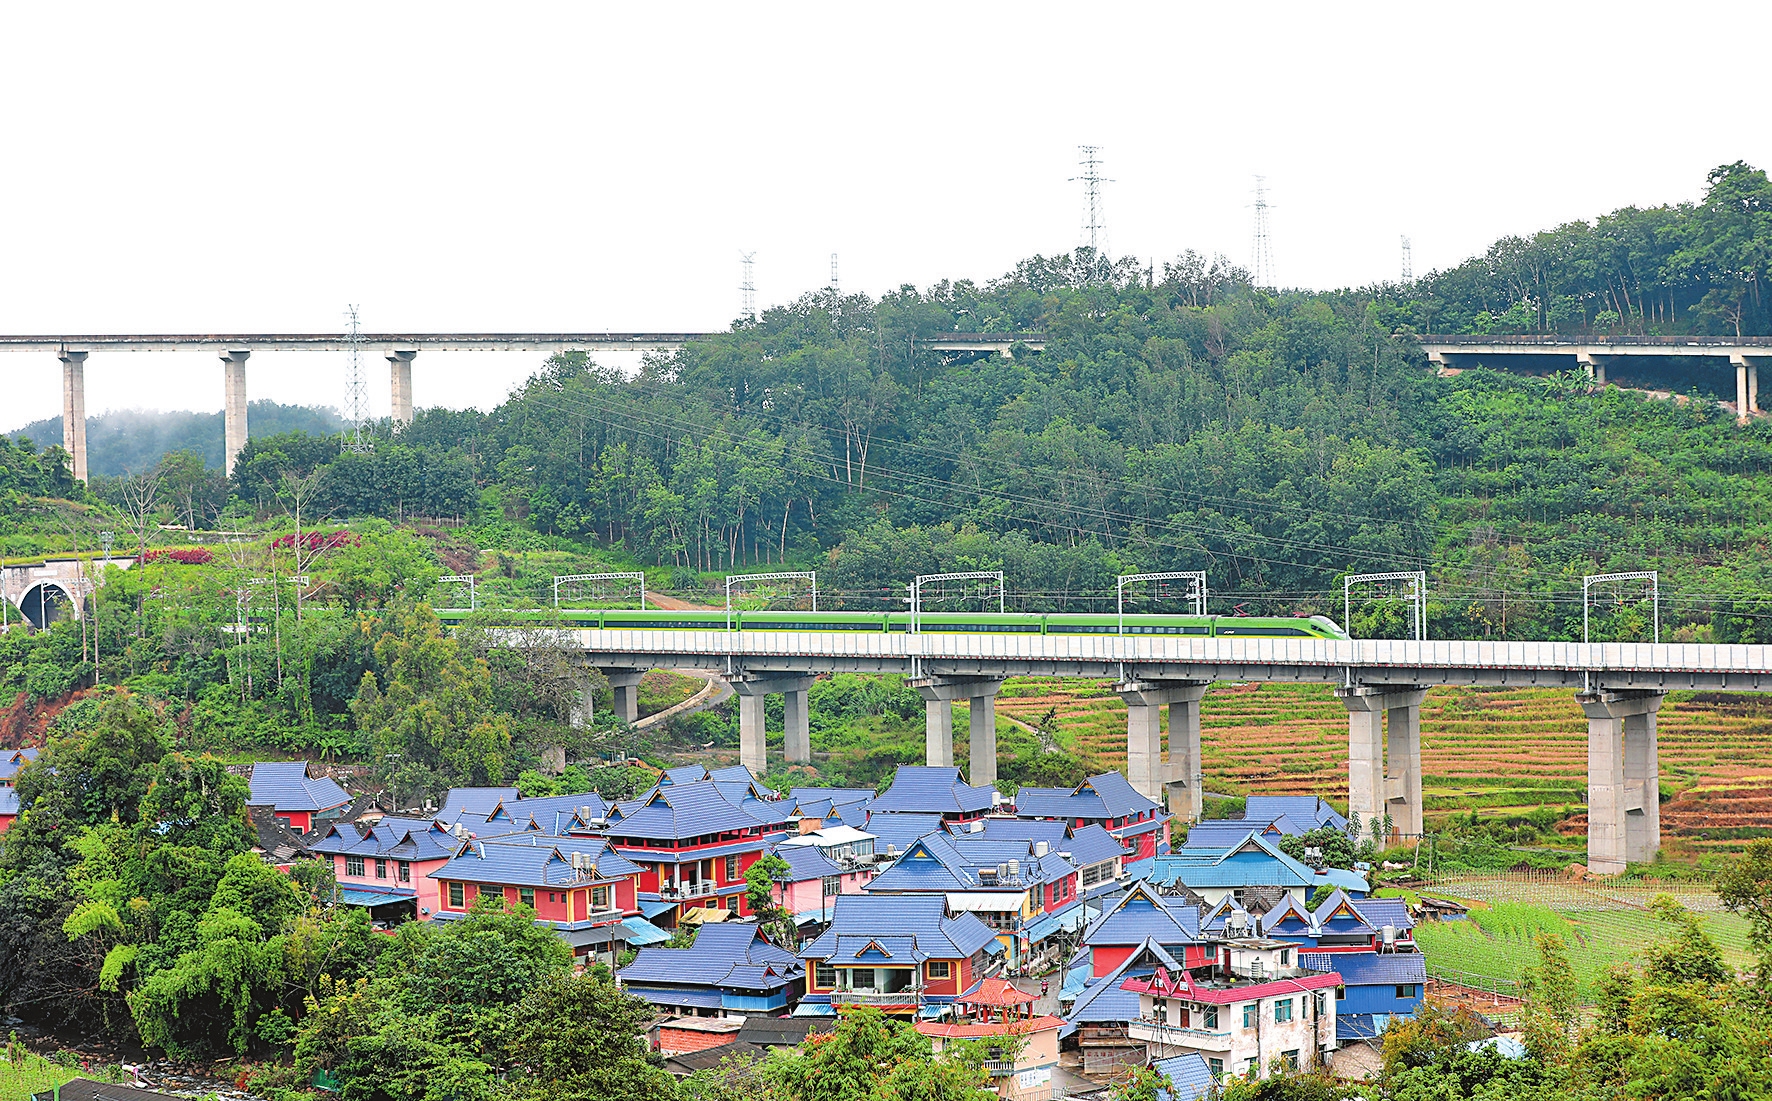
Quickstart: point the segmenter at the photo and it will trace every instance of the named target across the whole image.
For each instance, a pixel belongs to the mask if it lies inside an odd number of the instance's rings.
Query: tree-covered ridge
[[[222,470],[225,445],[222,411],[212,412],[117,410],[88,417],[87,434],[89,469],[93,474],[113,477],[150,470],[164,453],[186,451],[196,454],[208,469]],[[251,438],[294,432],[325,434],[339,431],[344,424],[333,410],[258,400],[248,404],[248,428]],[[64,445],[62,419],[58,416],[31,422],[12,433],[42,445]]]

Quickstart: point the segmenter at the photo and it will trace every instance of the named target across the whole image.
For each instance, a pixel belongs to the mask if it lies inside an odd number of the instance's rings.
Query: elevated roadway
[[[969,775],[974,784],[995,782],[994,698],[1004,679],[1015,675],[1114,679],[1128,707],[1128,775],[1137,788],[1155,799],[1167,796],[1173,814],[1198,819],[1203,802],[1199,701],[1214,680],[1310,682],[1331,684],[1349,713],[1349,816],[1389,823],[1390,840],[1415,840],[1423,834],[1420,706],[1427,687],[1439,685],[1562,687],[1573,692],[1589,722],[1588,865],[1602,875],[1651,858],[1659,846],[1659,775],[1654,716],[1668,690],[1772,691],[1772,645],[1350,640],[1065,635],[590,629],[513,629],[504,638],[506,645],[562,647],[624,684],[654,667],[699,669],[724,675],[751,706],[741,707],[741,760],[755,772],[765,771],[762,696],[786,694],[788,759],[807,760],[805,692],[813,675],[840,672],[904,674],[927,702],[927,762],[953,764],[952,702],[967,699],[973,720]],[[1162,748],[1162,707],[1169,709],[1167,760]],[[1531,770],[1531,747],[1521,745],[1521,768]]]

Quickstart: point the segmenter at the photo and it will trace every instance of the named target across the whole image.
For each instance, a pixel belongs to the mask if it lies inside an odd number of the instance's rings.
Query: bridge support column
[[[1576,357],[1578,365],[1582,367],[1597,388],[1604,388],[1607,384],[1606,370],[1607,356],[1586,352],[1578,352]]]
[[[637,687],[646,670],[632,669],[602,669],[601,671],[609,681],[613,696],[613,712],[623,721],[632,724],[638,720]]]
[[[910,682],[926,702],[926,765],[945,768],[953,765],[953,701],[960,699],[969,700],[969,783],[975,786],[994,784],[996,779],[996,740],[994,699],[1002,684],[1002,679],[972,676],[955,677],[927,677]]]
[[[88,465],[86,431],[86,405],[84,387],[84,363],[89,351],[63,349],[58,354],[64,368],[63,443],[72,460],[74,478],[78,481],[86,481],[88,477]]]
[[[410,424],[413,418],[412,380],[412,363],[418,353],[418,349],[393,349],[386,353],[390,368],[392,422],[395,426]]]
[[[1423,833],[1420,709],[1426,690],[1410,687],[1357,687],[1336,691],[1349,713],[1349,817],[1358,819],[1363,833],[1369,833],[1371,820],[1391,817],[1393,837],[1376,839],[1382,846],[1397,838],[1415,844]]]
[[[247,395],[245,366],[251,349],[226,349],[219,354],[224,368],[224,458],[225,474],[231,478],[239,454],[245,447],[247,440]]]
[[[767,770],[765,705],[768,694],[784,694],[784,755],[791,764],[810,761],[809,720],[806,696],[814,677],[801,675],[767,676],[737,674],[728,680],[739,697],[740,727],[740,761],[755,776],[762,776]]]
[[[1128,780],[1136,790],[1154,800],[1163,801],[1168,795],[1177,797],[1169,804],[1171,812],[1196,821],[1204,808],[1201,780],[1199,703],[1208,685],[1200,682],[1128,681],[1116,687],[1128,708]],[[1170,708],[1169,759],[1166,767],[1162,752],[1161,707]]]
[[[1659,781],[1656,715],[1665,694],[1645,691],[1601,691],[1577,693],[1577,699],[1588,719],[1588,868],[1596,874],[1613,874],[1624,871],[1627,863],[1651,861],[1659,847]]]

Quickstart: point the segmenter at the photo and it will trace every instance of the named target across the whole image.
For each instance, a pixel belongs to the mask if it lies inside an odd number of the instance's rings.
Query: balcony
[[[1144,1020],[1129,1022],[1128,1036],[1136,1041],[1217,1051],[1229,1051],[1232,1045],[1232,1038],[1229,1030],[1187,1027]]]
[[[711,881],[701,881],[675,885],[665,885],[660,888],[659,893],[662,900],[677,900],[703,898],[713,896],[717,893],[717,884]]]
[[[1014,1059],[988,1059],[983,1062],[983,1067],[987,1073],[994,1077],[1003,1077],[1015,1074],[1017,1070],[1017,1065]]]
[[[872,990],[834,990],[829,994],[832,1004],[837,1005],[886,1006],[916,1004],[920,1001],[922,990],[921,986],[910,986],[894,992],[880,992]]]

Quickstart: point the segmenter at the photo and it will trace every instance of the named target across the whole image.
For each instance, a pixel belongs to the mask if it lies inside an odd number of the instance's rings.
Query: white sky
[[[1458,262],[1496,238],[1618,208],[1697,198],[1707,169],[1737,159],[1772,165],[1772,138],[1719,43],[1765,42],[1772,6],[1748,4],[1303,4],[477,5],[380,3],[275,5],[5,4],[0,22],[0,331],[18,333],[338,331],[345,303],[360,302],[368,331],[624,330],[722,328],[738,311],[739,250],[756,250],[758,298],[766,306],[825,285],[835,251],[846,291],[999,275],[1024,255],[1074,248],[1083,221],[1076,146],[1102,145],[1111,249],[1160,260],[1189,247],[1249,263],[1253,174],[1269,179],[1274,256],[1281,282],[1322,288],[1396,277],[1400,234],[1412,236],[1416,273]],[[88,360],[88,408],[220,408],[221,369],[209,356],[109,355]],[[416,403],[491,406],[542,357],[423,354],[414,366]],[[248,368],[252,398],[341,405],[343,356],[258,354]],[[60,412],[60,368],[51,356],[0,355],[0,431]],[[371,361],[371,409],[388,410],[385,363]]]

